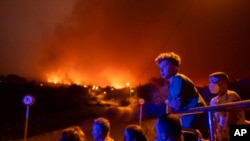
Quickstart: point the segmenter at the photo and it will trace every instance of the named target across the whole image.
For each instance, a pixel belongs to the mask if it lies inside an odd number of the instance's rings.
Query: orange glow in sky
[[[122,0],[97,1],[89,0],[52,0],[37,1],[31,0],[20,2],[20,0],[6,0],[0,4],[0,16],[1,20],[0,25],[0,75],[15,74],[29,78],[36,78],[53,83],[109,86],[120,87],[125,87],[128,81],[132,87],[147,83],[150,78],[155,77],[160,77],[159,72],[154,60],[157,55],[162,52],[174,52],[180,55],[182,60],[180,68],[180,72],[186,75],[197,85],[207,85],[208,77],[212,72],[219,71],[223,71],[227,73],[232,80],[250,78],[249,52],[250,38],[250,0],[209,0],[203,1],[197,0],[193,1],[173,0],[146,0],[140,1],[132,0],[128,1]]]

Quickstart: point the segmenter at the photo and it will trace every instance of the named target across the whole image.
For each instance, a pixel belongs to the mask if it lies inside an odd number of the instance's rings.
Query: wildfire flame
[[[81,80],[79,76],[77,74],[73,74],[69,75],[67,73],[59,72],[50,72],[52,73],[47,73],[47,82],[57,84],[63,84],[67,85],[74,84],[83,85]]]
[[[78,73],[72,70],[70,71],[63,71],[63,69],[59,70],[61,71],[53,71],[49,73],[46,73],[47,81],[47,82],[55,84],[62,84],[69,85],[73,84],[82,85],[90,85],[85,82],[91,81],[90,80],[89,78],[95,79],[93,78],[95,77],[88,77],[84,76],[80,73]],[[93,84],[92,82],[92,85],[109,86],[111,86],[115,88],[120,88],[127,87],[127,82],[129,81],[125,81],[126,76],[116,73],[112,72],[106,73],[108,72],[101,72],[103,73],[101,74],[106,76],[102,79],[96,80],[100,82],[99,84]],[[89,80],[84,80],[84,79],[88,79]],[[102,80],[104,81],[99,81]]]

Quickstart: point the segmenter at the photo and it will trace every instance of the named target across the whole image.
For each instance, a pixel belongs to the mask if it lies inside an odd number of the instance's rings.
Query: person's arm
[[[194,98],[190,98],[189,97],[188,102],[185,106],[184,104],[183,110],[188,110],[190,108],[198,107],[197,106],[198,97],[192,97]]]
[[[183,79],[179,76],[175,76],[172,81],[173,84],[172,85],[173,93],[172,91],[173,97],[172,95],[173,100],[171,101],[175,104],[171,104],[174,105],[176,107],[175,110],[188,110],[190,108],[196,107],[197,105],[198,97],[190,97],[188,94],[188,93],[190,93],[191,92],[186,92],[187,94],[183,95],[182,96],[181,92],[183,85]],[[184,103],[184,99],[189,101],[186,103]]]
[[[172,88],[172,94],[171,96],[174,100],[174,98],[181,97],[182,82],[182,78],[179,76],[174,76],[171,83],[173,84],[171,84]]]
[[[217,136],[217,132],[218,128],[217,130],[218,126],[218,118],[216,116],[215,112],[213,112],[212,117],[213,125],[214,135],[215,139],[218,138]],[[209,103],[209,106],[213,106],[217,105],[216,102],[216,98],[212,98]]]
[[[230,110],[228,114],[228,125],[240,123],[243,124],[245,122],[245,118],[244,111],[242,110]],[[234,91],[230,91],[231,93],[229,100],[229,102],[232,102],[241,101],[241,97],[235,92]]]
[[[182,83],[182,78],[178,76],[174,76],[172,79],[171,86],[169,89],[169,103],[170,111],[178,111],[182,109],[182,99],[181,95],[180,91],[181,93]]]

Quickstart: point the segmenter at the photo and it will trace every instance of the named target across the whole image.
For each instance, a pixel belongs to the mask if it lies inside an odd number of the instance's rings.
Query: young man
[[[232,102],[239,101],[241,100],[240,96],[234,91],[228,89],[229,78],[227,74],[223,72],[214,72],[216,73],[212,73],[209,77],[209,89],[212,94],[216,94],[218,95],[211,99],[210,104],[211,106],[228,103]],[[245,118],[244,111],[240,110],[232,110],[234,111],[226,112],[216,112],[214,113],[215,137],[217,141],[229,141],[229,125],[232,124],[245,124]]]
[[[155,141],[183,141],[182,130],[181,124],[178,116],[170,114],[165,114],[161,116],[156,120],[155,127],[156,134],[155,138]]]
[[[110,136],[110,123],[108,119],[101,117],[96,119],[95,118],[92,128],[92,134],[94,141],[114,141]]]
[[[168,52],[170,53],[161,53],[155,60],[159,68],[161,77],[164,79],[169,81],[168,88],[168,101],[169,105],[168,106],[168,110],[169,112],[182,111],[189,110],[187,109],[192,108],[202,106],[206,106],[205,102],[196,88],[192,81],[186,76],[182,74],[178,73],[179,68],[181,61],[181,57],[173,52]],[[201,131],[204,137],[208,137],[208,124],[206,120],[201,121],[199,120],[199,124],[193,122],[196,121],[194,120],[198,121],[196,118],[203,116],[203,117],[199,119],[204,119],[207,116],[203,115],[186,115],[181,117],[181,121],[183,129],[184,128],[195,128]]]

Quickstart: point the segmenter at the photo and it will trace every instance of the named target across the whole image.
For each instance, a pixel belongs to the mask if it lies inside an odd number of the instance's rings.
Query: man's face
[[[164,79],[168,79],[172,77],[177,71],[177,66],[173,65],[172,63],[167,60],[162,60],[158,65],[160,72],[161,77]]]
[[[92,130],[92,135],[95,141],[96,140],[100,137],[101,132],[101,128],[100,125],[95,125],[97,124],[93,125]]]

